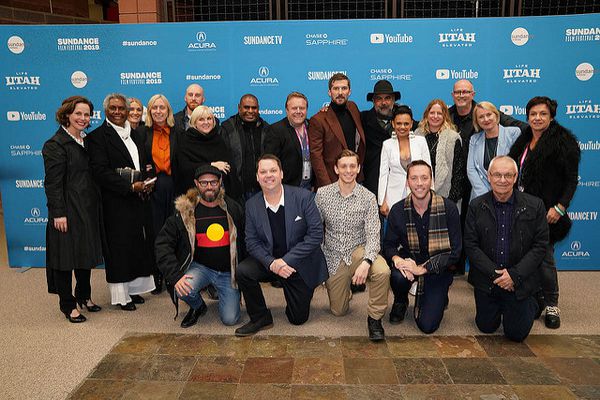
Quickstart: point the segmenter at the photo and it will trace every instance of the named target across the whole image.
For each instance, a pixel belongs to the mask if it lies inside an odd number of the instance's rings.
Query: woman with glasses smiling
[[[491,187],[487,177],[487,172],[491,161],[494,157],[508,154],[510,148],[522,131],[517,127],[505,127],[500,124],[500,114],[496,107],[491,103],[486,101],[476,103],[473,112],[473,124],[476,131],[482,131],[473,135],[470,140],[467,162],[467,175],[472,187],[470,199],[473,199],[490,191]]]
[[[575,193],[578,182],[578,169],[580,158],[580,150],[575,136],[555,120],[557,105],[556,101],[544,96],[533,97],[527,104],[526,109],[529,126],[511,147],[509,155],[516,161],[519,168],[517,187],[522,191],[541,198],[545,205],[547,212],[546,218],[549,225],[549,245],[541,269],[542,290],[544,298],[540,300],[540,311],[545,308],[545,326],[551,329],[560,328],[560,311],[558,307],[558,280],[554,257],[554,244],[567,236],[571,226],[571,222],[566,211]]]

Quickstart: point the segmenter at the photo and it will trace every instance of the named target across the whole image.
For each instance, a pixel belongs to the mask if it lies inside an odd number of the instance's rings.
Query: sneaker
[[[560,311],[558,307],[556,306],[547,306],[545,309],[545,326],[550,329],[558,329],[560,326]]]
[[[394,303],[392,307],[392,309],[389,315],[389,322],[392,324],[398,324],[402,322],[404,320],[407,308],[407,303]]]
[[[369,339],[372,341],[381,341],[385,339],[384,329],[380,320],[382,319],[376,320],[368,316],[367,320],[368,324]]]

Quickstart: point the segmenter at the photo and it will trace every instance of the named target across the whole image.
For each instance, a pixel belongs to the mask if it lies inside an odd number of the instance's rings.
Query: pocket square
[[[297,216],[294,221],[295,222],[296,222],[302,219],[302,217],[298,216]]]

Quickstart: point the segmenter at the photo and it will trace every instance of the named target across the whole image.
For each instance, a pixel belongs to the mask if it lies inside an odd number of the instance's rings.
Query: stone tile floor
[[[246,338],[182,334],[130,334],[121,340],[69,397],[74,400],[97,399],[269,399],[333,399],[337,400],[386,399],[481,399],[485,400],[520,399],[600,399],[600,336],[546,335],[530,336],[523,344],[512,343],[499,336],[468,336],[390,337],[384,342],[372,343],[362,337],[327,338],[323,337],[260,336]]]

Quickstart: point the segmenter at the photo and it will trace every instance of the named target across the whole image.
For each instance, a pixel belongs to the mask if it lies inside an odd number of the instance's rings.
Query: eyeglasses
[[[454,90],[453,93],[455,95],[468,95],[474,93],[473,91],[467,90]]]
[[[203,180],[198,182],[200,186],[200,187],[205,188],[209,185],[212,187],[217,187],[219,184],[219,180],[211,180],[209,181]]]
[[[507,173],[503,174],[495,172],[496,173],[491,173],[490,176],[495,180],[501,180],[501,178],[504,178],[505,180],[509,180],[513,179],[516,175],[515,173]]]

